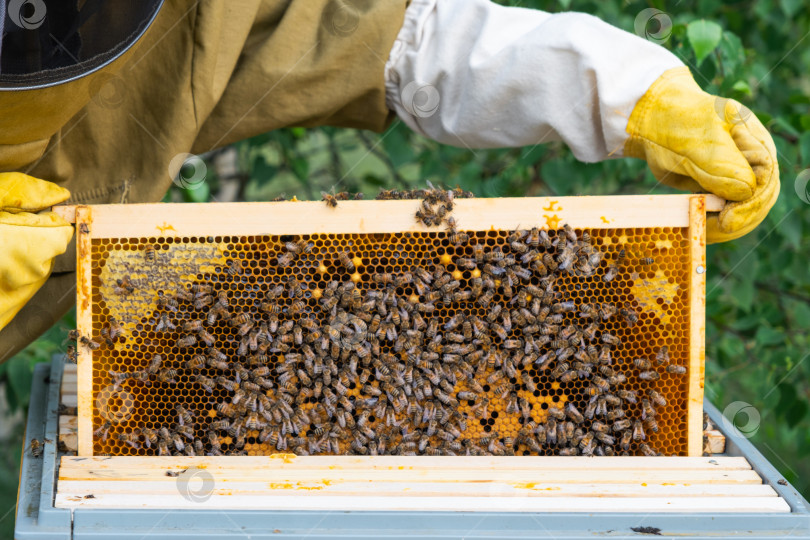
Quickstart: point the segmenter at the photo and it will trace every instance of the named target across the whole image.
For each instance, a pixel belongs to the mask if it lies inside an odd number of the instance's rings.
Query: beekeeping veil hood
[[[88,102],[100,78],[115,67],[149,27],[162,5],[164,0],[0,0],[0,118],[4,127],[0,137],[0,146],[33,143],[51,136]]]

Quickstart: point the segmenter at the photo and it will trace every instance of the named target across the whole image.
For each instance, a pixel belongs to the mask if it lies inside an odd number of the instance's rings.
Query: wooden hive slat
[[[283,455],[263,457],[209,457],[205,458],[149,457],[88,458],[64,457],[60,468],[56,506],[68,508],[172,508],[326,510],[421,510],[539,512],[789,512],[789,506],[751,469],[745,458],[585,458],[531,457],[514,459],[426,457],[418,458],[372,457],[304,458]],[[634,470],[626,467],[633,461],[637,466]]]

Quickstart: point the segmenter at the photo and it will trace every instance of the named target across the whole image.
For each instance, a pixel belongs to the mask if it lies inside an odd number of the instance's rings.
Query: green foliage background
[[[553,11],[571,10],[590,13],[633,33],[636,16],[646,7],[661,9],[672,22],[671,34],[652,20],[646,29],[690,66],[698,83],[709,92],[737,99],[750,108],[771,130],[778,149],[783,191],[773,211],[757,230],[736,242],[708,247],[706,397],[722,409],[734,400],[752,404],[761,416],[752,440],[789,481],[810,498],[809,362],[810,292],[807,265],[810,207],[795,193],[796,176],[810,166],[810,13],[803,0],[773,0],[668,2],[547,0],[503,0],[499,3]],[[268,200],[281,194],[302,199],[320,199],[320,191],[363,191],[371,196],[381,188],[411,188],[427,180],[453,187],[457,185],[481,197],[667,193],[672,191],[658,184],[641,161],[624,159],[595,164],[580,164],[561,143],[506,150],[473,150],[445,146],[425,140],[397,121],[382,134],[327,127],[307,130],[296,128],[265,134],[237,144],[242,180],[238,197],[243,200]],[[0,367],[0,379],[12,411],[27,404],[32,366],[57,352],[72,321],[69,317],[11,361]],[[2,517],[13,506],[21,437],[4,446],[0,461],[0,537],[11,537],[13,511]],[[218,193],[219,182],[210,163],[208,181],[196,190],[173,189],[166,200],[209,201]]]

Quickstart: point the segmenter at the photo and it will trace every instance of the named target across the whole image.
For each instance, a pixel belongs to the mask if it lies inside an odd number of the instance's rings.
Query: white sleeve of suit
[[[504,7],[485,0],[413,0],[406,12],[404,24],[394,44],[385,69],[387,104],[413,130],[436,141],[461,147],[478,148],[514,147],[563,140],[579,160],[591,162],[622,155],[627,122],[636,102],[665,70],[683,65],[677,57],[659,45],[612,26],[595,17],[580,13],[552,14],[536,10]]]

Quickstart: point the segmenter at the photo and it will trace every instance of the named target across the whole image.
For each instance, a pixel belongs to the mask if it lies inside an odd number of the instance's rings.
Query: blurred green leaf
[[[801,158],[801,162],[802,166],[806,167],[810,166],[810,131],[802,133],[799,137],[798,146],[799,144],[799,151]],[[810,115],[808,115],[808,121],[810,125]]]
[[[794,427],[806,416],[808,409],[808,404],[799,397],[794,386],[789,384],[779,384],[779,401],[776,408],[780,416],[784,418],[790,427]]]
[[[398,129],[396,125],[382,141],[383,147],[396,169],[414,161],[414,153],[408,137],[408,133],[402,129]]]
[[[254,160],[252,169],[249,176],[256,181],[257,185],[261,186],[265,185],[274,179],[279,170],[277,166],[270,164],[264,156],[259,156]]]
[[[786,17],[790,18],[794,16],[804,5],[806,0],[779,0],[779,3],[782,10]]]
[[[751,89],[749,85],[746,81],[740,80],[732,84],[732,89],[740,94],[750,97],[752,93]]]
[[[207,182],[201,183],[193,189],[185,189],[182,191],[187,202],[197,203],[206,202],[210,199],[210,188]]]
[[[787,241],[790,247],[797,250],[800,248],[802,239],[802,221],[800,216],[796,214],[791,214],[781,221],[779,228],[779,232]]]
[[[15,404],[11,407],[16,409],[15,405],[27,404],[32,380],[32,371],[26,359],[18,357],[10,360],[7,372],[9,383],[8,390],[11,398],[12,394]]]
[[[745,55],[741,40],[734,34],[725,30],[722,34],[722,38],[719,44],[719,48],[724,71],[728,74],[733,74],[745,59]]]
[[[309,163],[306,159],[302,158],[295,158],[290,161],[291,168],[296,177],[303,182],[306,182],[308,178],[309,167]]]
[[[687,28],[687,36],[697,60],[697,65],[700,66],[706,57],[713,52],[720,43],[723,31],[721,26],[714,22],[701,19],[690,23]]]
[[[742,310],[746,312],[750,312],[755,295],[754,276],[753,271],[742,274],[735,288],[733,297],[737,305]]]
[[[783,344],[785,340],[785,335],[783,331],[780,331],[767,326],[760,326],[755,335],[755,340],[758,345],[770,345]]]

